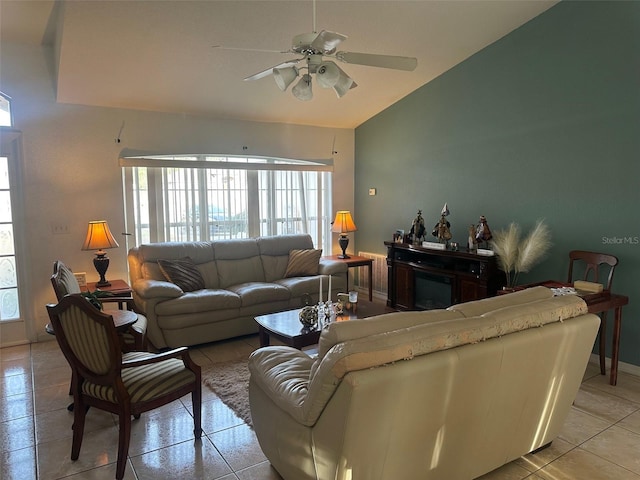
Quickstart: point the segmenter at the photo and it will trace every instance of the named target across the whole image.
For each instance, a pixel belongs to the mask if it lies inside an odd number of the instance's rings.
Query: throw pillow
[[[188,292],[203,289],[205,288],[204,280],[196,265],[190,257],[183,257],[185,258],[174,260],[168,260],[160,259],[157,262],[161,271],[167,280],[181,288],[184,292]]]
[[[308,249],[304,250],[291,250],[289,253],[289,259],[285,275],[285,277],[309,276],[318,274],[319,266],[319,261],[322,253],[322,249]]]

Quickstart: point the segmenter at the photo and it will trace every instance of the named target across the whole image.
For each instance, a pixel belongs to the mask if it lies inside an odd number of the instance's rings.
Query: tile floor
[[[117,441],[117,425],[113,415],[93,409],[88,416],[80,458],[75,462],[70,461],[72,415],[67,410],[70,371],[55,341],[0,349],[0,476],[1,480],[114,479]],[[607,377],[600,376],[595,365],[590,364],[575,403],[560,435],[549,448],[537,454],[523,457],[480,478],[484,480],[567,480],[640,480],[640,378],[621,373],[616,387],[608,386]],[[270,466],[260,449],[253,432],[205,386],[202,405],[203,431],[202,441],[194,444],[189,396],[160,409],[145,414],[133,424],[126,479],[276,480],[281,478]],[[231,341],[219,342],[192,349],[192,358],[201,365],[246,356],[258,346],[257,336],[251,336]]]

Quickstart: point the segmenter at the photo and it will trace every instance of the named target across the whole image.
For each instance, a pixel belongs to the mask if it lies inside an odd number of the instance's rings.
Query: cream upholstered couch
[[[540,287],[516,293],[458,305],[438,311],[392,313],[368,319],[333,323],[321,334],[317,359],[289,347],[275,346],[257,349],[250,358],[250,406],[255,432],[265,455],[285,480],[368,480],[397,479],[470,480],[550,443],[558,434],[579,388],[599,325],[599,317],[588,313],[585,303],[577,296],[554,297],[548,289]]]
[[[302,306],[304,301],[318,302],[320,281],[323,281],[323,295],[326,299],[330,275],[334,299],[337,292],[345,291],[347,266],[343,263],[320,258],[320,251],[316,250],[315,270],[291,274],[290,252],[315,253],[310,235],[283,235],[245,239],[198,242],[175,242],[146,244],[130,249],[128,256],[133,297],[138,310],[146,313],[148,339],[157,348],[188,346],[257,332],[255,316]],[[195,267],[203,288],[187,291],[168,280],[160,265],[188,258]]]

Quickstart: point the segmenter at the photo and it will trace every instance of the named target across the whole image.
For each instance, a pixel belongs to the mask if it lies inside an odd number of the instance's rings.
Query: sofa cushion
[[[264,282],[264,273],[259,255],[249,258],[234,260],[216,260],[219,276],[220,288],[228,288],[235,285],[252,282]]]
[[[241,302],[240,297],[236,294],[227,290],[217,289],[204,289],[186,293],[179,297],[167,301],[159,302],[155,308],[155,314],[162,316],[178,316],[188,314],[203,312],[211,312],[210,316],[212,320],[217,317],[214,312],[230,309],[237,309],[241,307]]]
[[[185,292],[189,292],[206,288],[201,274],[193,261],[190,257],[185,257],[181,259],[173,260],[159,259],[158,264],[166,279],[180,287]]]
[[[248,282],[242,284],[230,286],[228,290],[238,295],[241,300],[242,307],[265,303],[289,300],[290,296],[289,290],[282,286],[274,283],[252,282]]]
[[[137,249],[139,259],[144,262],[155,262],[160,259],[171,259],[173,260],[189,256],[196,264],[214,260],[214,254],[212,242],[204,242],[166,242],[146,244],[140,245]]]
[[[261,237],[257,238],[257,244],[261,255],[274,256],[288,255],[292,249],[310,249],[314,248],[313,241],[310,235],[306,234],[293,234],[291,235],[282,235],[266,237]]]
[[[261,237],[257,238],[257,242],[261,257],[265,274],[265,281],[270,282],[284,278],[289,259],[289,252],[294,249],[314,249],[312,238],[307,234],[293,234],[291,235],[282,235],[270,237]]]
[[[286,278],[291,277],[308,276],[317,275],[318,271],[320,258],[322,254],[322,249],[311,249],[299,250],[295,249],[290,251],[287,268],[284,275]]]
[[[249,282],[265,282],[265,276],[264,271],[260,256],[258,246],[255,239],[239,239],[237,240],[223,240],[215,242],[215,255],[218,272],[220,288],[227,288],[231,286]]]

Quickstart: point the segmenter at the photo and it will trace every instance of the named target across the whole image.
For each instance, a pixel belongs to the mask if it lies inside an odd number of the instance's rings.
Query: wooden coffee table
[[[318,343],[321,331],[321,329],[314,327],[312,328],[304,327],[299,320],[299,313],[301,309],[296,309],[276,313],[263,315],[255,317],[259,330],[260,346],[262,347],[270,345],[270,337],[274,337],[286,345],[299,349],[311,345]],[[365,301],[358,301],[357,312],[344,312],[344,314],[333,318],[332,321],[343,321],[374,316],[395,311],[381,303],[377,303]]]

